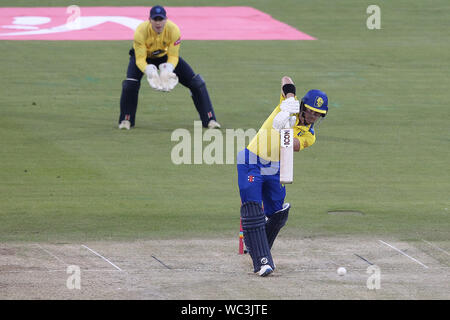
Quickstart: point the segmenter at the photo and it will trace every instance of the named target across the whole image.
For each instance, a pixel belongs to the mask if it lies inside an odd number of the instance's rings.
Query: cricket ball
[[[345,268],[343,267],[339,267],[337,270],[338,275],[342,276],[346,274],[347,272]]]

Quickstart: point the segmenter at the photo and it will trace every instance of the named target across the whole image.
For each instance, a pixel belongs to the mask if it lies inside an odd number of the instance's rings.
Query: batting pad
[[[246,202],[241,207],[242,229],[243,227],[244,241],[247,249],[252,259],[255,272],[259,271],[262,265],[269,264],[273,269],[274,266],[265,230],[265,216],[260,204],[256,202]]]
[[[289,205],[288,203],[283,206],[283,209],[276,212],[267,220],[266,227],[265,226],[269,248],[271,249],[273,245],[273,243],[282,227],[285,225],[288,219],[288,215],[290,207],[290,203]]]

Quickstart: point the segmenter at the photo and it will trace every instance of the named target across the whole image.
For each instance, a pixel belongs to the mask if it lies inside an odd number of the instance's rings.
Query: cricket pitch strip
[[[323,237],[295,239],[278,237],[272,250],[276,268],[271,276],[263,278],[253,274],[250,256],[238,254],[238,237],[231,239],[159,240],[142,240],[130,242],[103,241],[84,243],[0,243],[0,300],[36,299],[78,299],[188,300],[254,300],[275,299],[282,300],[361,299],[366,300],[381,299],[450,299],[450,242],[433,242],[423,238],[408,242],[392,239],[349,237],[327,238]],[[339,267],[346,267],[347,273],[341,277],[336,272]]]

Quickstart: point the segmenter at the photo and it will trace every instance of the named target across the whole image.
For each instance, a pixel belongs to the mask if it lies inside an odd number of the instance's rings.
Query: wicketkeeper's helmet
[[[303,106],[309,109],[319,113],[324,117],[325,117],[328,111],[328,99],[326,94],[322,91],[320,90],[314,89],[309,91],[308,91],[301,101]]]

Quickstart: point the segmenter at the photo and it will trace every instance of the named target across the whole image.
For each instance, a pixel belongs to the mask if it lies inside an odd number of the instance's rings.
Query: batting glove
[[[178,78],[174,72],[173,73],[174,67],[171,63],[163,63],[162,65],[161,63],[159,67],[160,71],[160,76],[162,88],[163,91],[167,91],[167,92],[171,90],[176,86],[178,82]]]
[[[300,102],[293,97],[290,97],[282,102],[280,106],[281,111],[285,111],[291,114],[295,113],[299,113],[300,109]]]
[[[288,122],[290,118],[290,113],[286,111],[281,111],[274,117],[272,127],[277,130],[283,129]]]
[[[151,88],[155,89],[156,90],[162,90],[162,86],[159,74],[158,75],[158,70],[155,65],[151,64],[149,64],[146,66],[145,73],[147,77],[147,80]]]
[[[293,128],[295,125],[297,121],[297,117],[295,116],[290,116],[288,122],[289,128]]]

